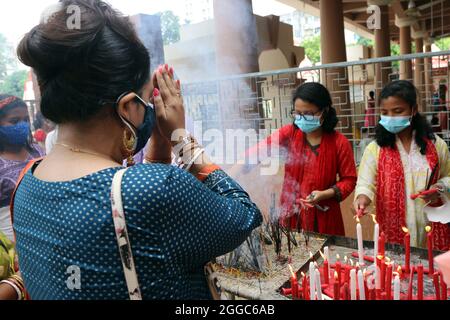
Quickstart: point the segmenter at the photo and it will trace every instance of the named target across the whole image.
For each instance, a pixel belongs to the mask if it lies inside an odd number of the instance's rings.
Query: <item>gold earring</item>
[[[127,161],[127,165],[130,166],[134,166],[135,164],[135,162],[133,156],[134,155],[136,139],[132,133],[130,136],[130,138],[128,138],[127,134],[127,130],[124,130],[123,141],[123,145],[126,152],[128,156]]]

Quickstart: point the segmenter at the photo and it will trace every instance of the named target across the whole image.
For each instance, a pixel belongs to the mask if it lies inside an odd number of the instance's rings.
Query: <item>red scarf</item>
[[[405,182],[404,172],[400,153],[397,147],[393,148],[389,147],[382,147],[380,153],[378,164],[377,187],[377,199],[376,204],[377,212],[377,216],[381,229],[385,233],[387,242],[402,244],[404,240],[404,233],[401,228],[406,226],[406,205]],[[450,244],[450,228],[446,225],[438,223],[433,223],[434,248],[441,250],[449,250]],[[433,142],[427,139],[426,156],[428,162],[431,168],[437,168],[436,172],[431,183],[436,184],[439,179],[439,174],[440,170],[438,153]]]
[[[300,197],[299,182],[303,180],[305,156],[304,158],[305,136],[302,131],[293,127],[291,142],[287,161],[285,167],[285,176],[283,188],[280,201],[282,209],[281,216],[283,225],[289,225],[293,229],[297,229],[297,220],[295,216],[292,216],[294,212],[294,203]],[[318,160],[318,169],[315,190],[324,190],[329,188],[336,183],[337,171],[337,154],[336,137],[337,133],[323,133]],[[317,209],[310,209],[308,215],[308,220],[312,221],[312,226],[317,214]],[[308,230],[312,229],[309,222],[307,226],[303,218],[301,227]],[[330,205],[324,200],[321,204],[325,206]],[[304,210],[302,210],[302,217],[304,214]]]

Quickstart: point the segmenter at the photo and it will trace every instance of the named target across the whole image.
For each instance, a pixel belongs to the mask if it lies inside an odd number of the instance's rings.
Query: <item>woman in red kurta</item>
[[[285,175],[280,202],[281,208],[281,215],[280,219],[283,225],[292,229],[300,229],[334,235],[344,235],[345,231],[340,206],[340,202],[346,199],[353,191],[356,185],[357,176],[353,152],[350,142],[341,134],[334,130],[338,122],[336,111],[332,106],[332,101],[328,90],[319,83],[306,83],[297,89],[294,96],[295,109],[292,113],[295,120],[294,124],[283,127],[258,146],[250,150],[249,154],[255,153],[264,145],[278,145],[287,150],[287,158],[285,166]],[[322,211],[319,206],[323,209],[329,208],[327,211]]]

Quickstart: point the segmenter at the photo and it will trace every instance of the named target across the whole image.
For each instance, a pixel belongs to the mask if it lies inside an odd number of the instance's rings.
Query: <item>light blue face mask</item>
[[[394,117],[386,116],[381,116],[381,119],[380,124],[388,131],[393,134],[395,134],[399,133],[407,128],[411,126],[411,116],[398,116]]]
[[[312,132],[320,128],[321,126],[321,116],[314,116],[314,120],[307,120],[303,117],[298,115],[295,118],[295,125],[303,132],[307,134]]]

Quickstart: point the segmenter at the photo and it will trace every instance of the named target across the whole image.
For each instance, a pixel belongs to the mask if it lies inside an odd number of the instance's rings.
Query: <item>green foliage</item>
[[[321,61],[321,40],[320,36],[316,36],[314,37],[308,38],[304,40],[303,41],[301,45],[301,46],[305,48],[305,53],[306,55],[311,61],[314,65],[319,62]]]
[[[374,47],[374,40],[371,40],[360,36],[359,35],[356,43],[359,45],[362,45],[368,47]]]
[[[164,45],[174,44],[180,40],[180,24],[179,17],[175,15],[172,11],[166,11],[159,13],[161,20],[161,26]]]
[[[448,38],[442,38],[436,41],[435,42],[436,46],[441,50],[443,51],[448,50],[450,50],[450,37],[446,37]]]
[[[20,98],[22,98],[24,93],[24,87],[27,77],[27,71],[23,70],[19,70],[10,74],[5,77],[3,82],[1,83],[0,84],[0,93],[3,94],[8,94],[16,96]]]

